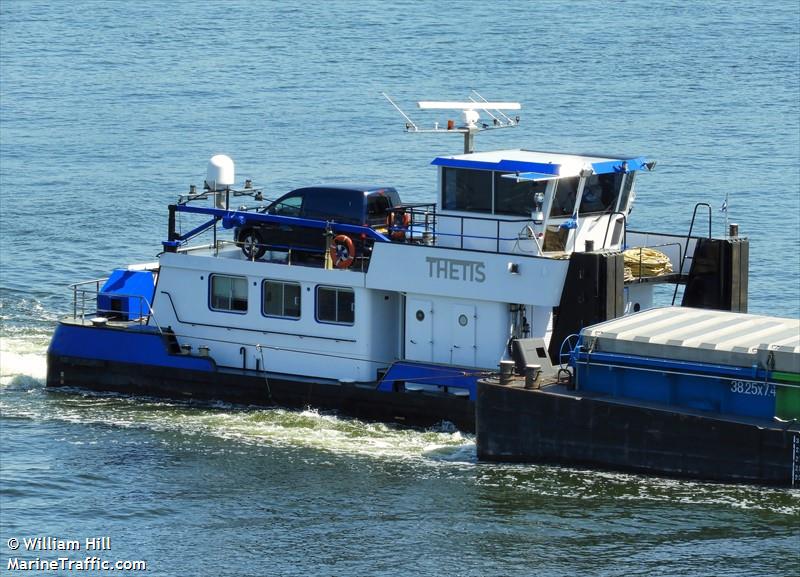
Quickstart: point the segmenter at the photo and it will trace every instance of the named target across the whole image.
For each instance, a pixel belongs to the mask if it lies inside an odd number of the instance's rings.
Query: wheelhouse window
[[[625,173],[617,211],[626,212],[629,204],[632,190],[636,173],[634,172],[630,172],[626,174]]]
[[[548,181],[525,181],[517,182],[513,179],[503,177],[503,173],[496,172],[494,179],[494,210],[495,214],[517,215],[530,217],[535,208],[534,195],[538,193],[545,193]]]
[[[210,306],[212,310],[234,312],[246,312],[248,308],[248,285],[246,277],[230,276],[226,275],[212,274],[210,277]]]
[[[560,178],[556,183],[556,189],[550,213],[551,217],[571,216],[574,212],[576,199],[579,181],[579,177]]]
[[[450,168],[444,166],[443,171],[442,203],[443,209],[471,212],[492,212],[492,171]]]
[[[301,289],[300,284],[295,283],[265,280],[262,284],[262,313],[267,316],[295,319],[300,318]]]
[[[622,173],[609,173],[605,174],[596,174],[587,178],[583,191],[579,211],[579,215],[613,212],[616,206],[623,175]]]
[[[318,286],[316,290],[316,317],[318,321],[323,322],[352,325],[354,323],[354,315],[355,296],[353,289],[345,288]]]

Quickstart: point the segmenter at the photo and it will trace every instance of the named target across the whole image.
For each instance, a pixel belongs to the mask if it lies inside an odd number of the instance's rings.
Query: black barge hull
[[[265,377],[263,372],[218,369],[212,371],[139,364],[48,354],[47,387],[72,387],[95,391],[164,398],[182,401],[193,400],[204,402],[217,401],[268,407],[277,406],[296,409],[313,408],[334,411],[339,415],[375,421],[418,427],[437,426],[446,420],[464,432],[475,432],[474,402],[458,397],[405,391],[391,392],[378,391],[372,386],[353,384],[317,382],[309,379]]]
[[[481,460],[597,467],[606,469],[728,482],[789,485],[800,482],[800,427],[798,423],[749,422],[732,420],[695,413],[671,411],[643,405],[617,402],[575,394],[560,387],[550,390],[527,390],[518,385],[500,385],[492,381],[479,381],[476,408],[476,432],[477,456]]]

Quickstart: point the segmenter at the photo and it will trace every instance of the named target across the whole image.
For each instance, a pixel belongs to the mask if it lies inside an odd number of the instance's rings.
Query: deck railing
[[[133,323],[143,326],[149,324],[151,318],[154,326],[162,333],[161,326],[156,322],[155,314],[148,299],[142,295],[117,293],[107,293],[101,292],[101,287],[108,279],[102,278],[75,283],[68,286],[73,291],[73,310],[72,319],[83,324],[87,322],[87,316],[102,318],[108,321],[120,317],[127,312],[109,308],[101,308],[98,301],[101,296],[105,296],[111,299],[133,299],[134,305],[131,310],[139,311],[138,315],[133,318],[130,312],[127,313],[127,323]],[[90,318],[88,322],[93,322]]]

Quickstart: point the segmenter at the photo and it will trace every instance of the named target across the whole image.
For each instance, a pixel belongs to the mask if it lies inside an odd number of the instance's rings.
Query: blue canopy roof
[[[515,173],[515,178],[522,180],[547,180],[561,176],[576,176],[581,170],[590,168],[596,174],[601,174],[636,171],[644,168],[647,161],[645,157],[614,158],[590,155],[570,155],[529,151],[512,150],[446,157],[437,157],[431,163],[436,166]],[[553,159],[545,162],[548,157]]]

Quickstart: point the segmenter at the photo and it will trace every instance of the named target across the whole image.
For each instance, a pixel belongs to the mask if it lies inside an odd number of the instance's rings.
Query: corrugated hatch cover
[[[750,367],[757,364],[770,370],[800,373],[800,320],[712,310],[677,307],[660,307],[608,321],[583,329],[581,333],[585,344],[589,350],[711,364]]]

